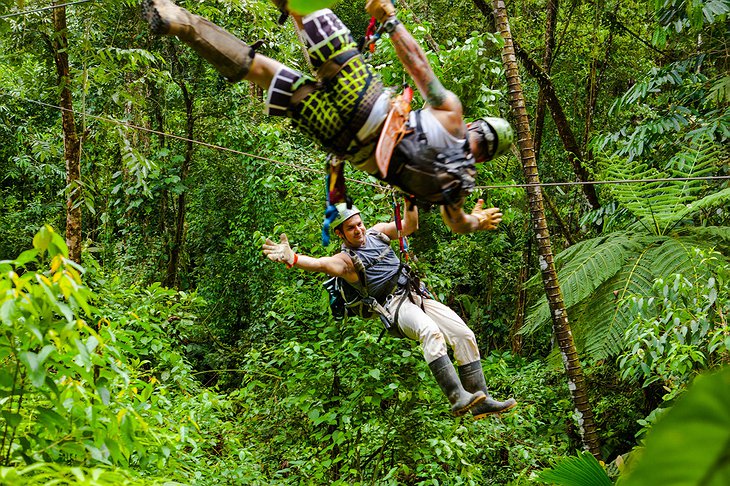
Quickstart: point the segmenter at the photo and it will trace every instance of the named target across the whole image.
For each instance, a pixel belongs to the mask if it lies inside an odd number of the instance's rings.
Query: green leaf
[[[43,225],[33,239],[33,244],[34,248],[40,252],[46,251],[52,239],[53,229],[48,225]]]
[[[31,249],[33,250],[28,250],[21,253],[13,262],[17,266],[22,266],[29,262],[34,260],[39,253],[37,249]]]
[[[641,486],[649,484],[671,485],[689,484],[724,485],[730,477],[730,463],[728,459],[730,452],[730,367],[726,367],[719,372],[711,375],[699,376],[687,392],[654,426],[648,433],[643,453],[636,465],[621,482],[621,486]]]
[[[20,354],[20,358],[26,365],[28,369],[32,384],[37,388],[41,388],[45,382],[46,374],[46,370],[43,364],[50,354],[55,350],[55,346],[51,345],[45,345],[38,354],[28,351]]]
[[[12,327],[14,321],[13,321],[12,317],[14,313],[16,305],[14,300],[7,300],[0,307],[0,322],[9,327]]]
[[[576,457],[566,457],[559,460],[552,468],[541,471],[536,479],[542,482],[554,485],[565,486],[611,486],[612,483],[604,469],[590,452],[586,451],[582,451]]]
[[[3,410],[0,414],[8,425],[13,428],[18,427],[22,421],[22,417],[20,414],[7,411],[8,410]]]
[[[0,369],[0,388],[6,388],[10,389],[13,385],[15,380],[13,375],[8,368],[4,367]]]
[[[61,254],[64,258],[68,258],[68,248],[63,238],[57,233],[53,232],[51,235],[51,241],[48,247],[49,253],[52,257]]]

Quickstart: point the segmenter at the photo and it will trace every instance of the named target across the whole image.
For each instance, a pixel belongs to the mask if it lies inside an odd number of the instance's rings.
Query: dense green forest
[[[0,484],[196,484],[637,484],[730,485],[730,149],[729,1],[725,0],[492,0],[396,0],[399,18],[420,42],[443,85],[461,98],[467,119],[496,115],[510,120],[518,135],[510,154],[479,166],[470,208],[479,196],[505,212],[499,230],[466,235],[449,233],[436,210],[421,211],[420,229],[408,240],[414,265],[437,297],[460,314],[476,334],[490,391],[497,397],[516,397],[518,407],[489,419],[454,418],[415,341],[382,337],[380,321],[349,318],[343,323],[331,319],[323,275],[287,269],[261,255],[261,240],[286,232],[300,253],[323,257],[339,250],[321,243],[326,153],[292,129],[287,120],[263,115],[266,94],[249,82],[230,84],[178,40],[151,36],[135,0],[43,1],[1,1],[0,8]],[[279,26],[277,9],[266,0],[198,0],[179,3],[249,41],[264,40],[258,51],[306,72],[308,64],[290,21]],[[369,225],[393,218],[391,189],[348,166],[348,190]],[[386,85],[400,86],[410,81],[385,34],[367,55]],[[370,21],[362,0],[341,2],[333,7],[359,40]]]

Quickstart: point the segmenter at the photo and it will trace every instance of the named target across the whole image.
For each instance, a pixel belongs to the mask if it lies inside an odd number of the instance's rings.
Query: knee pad
[[[304,84],[308,82],[314,82],[310,78],[295,70],[282,66],[273,77],[267,93],[266,108],[266,114],[277,116],[287,116],[290,108],[293,94]]]

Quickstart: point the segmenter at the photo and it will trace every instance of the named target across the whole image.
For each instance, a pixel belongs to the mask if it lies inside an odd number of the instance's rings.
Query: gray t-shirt
[[[390,246],[390,240],[385,234],[369,228],[366,232],[366,240],[364,245],[358,248],[352,248],[342,245],[343,251],[354,253],[363,264],[367,286],[367,294],[382,302],[394,289],[392,281],[396,272],[401,268],[401,274],[398,278],[398,287],[407,284],[407,278],[396,253]],[[350,284],[363,294],[362,281],[357,284]]]

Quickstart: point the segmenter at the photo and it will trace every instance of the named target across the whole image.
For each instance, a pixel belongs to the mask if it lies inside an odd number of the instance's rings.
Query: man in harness
[[[458,315],[448,307],[432,298],[418,282],[413,286],[412,278],[390,246],[390,241],[400,236],[396,222],[379,223],[367,230],[356,207],[348,208],[346,203],[337,204],[338,214],[332,225],[333,231],[342,241],[342,251],[334,256],[316,258],[293,252],[285,234],[281,235],[279,244],[267,239],[262,249],[269,260],[285,263],[287,267],[322,273],[341,278],[363,296],[374,299],[372,307],[393,334],[419,341],[426,361],[440,387],[450,402],[452,414],[459,416],[470,410],[476,420],[491,414],[502,412],[516,405],[516,400],[496,401],[488,393],[475,335]],[[412,234],[418,227],[418,209],[411,205],[406,211],[402,221],[400,235]],[[501,220],[501,213],[496,212],[487,218],[484,229],[494,229]],[[459,363],[458,376],[447,353],[447,345],[452,348],[455,360]]]
[[[385,89],[371,66],[364,61],[348,29],[330,9],[323,9],[303,16],[287,9],[287,0],[273,0],[282,12],[292,15],[316,73],[314,79],[256,52],[253,48],[218,26],[176,5],[170,0],[143,0],[143,14],[154,34],[177,37],[192,48],[230,82],[248,80],[267,90],[266,110],[269,115],[288,116],[296,128],[321,143],[325,149],[340,159],[348,160],[353,166],[395,186],[421,203],[440,205],[443,220],[456,233],[467,233],[486,229],[495,208],[485,209],[477,204],[469,215],[463,209],[465,199],[474,190],[475,163],[490,160],[506,152],[512,143],[513,133],[508,123],[500,118],[484,118],[465,125],[460,100],[439,82],[428,62],[424,51],[397,18],[391,0],[368,0],[366,10],[381,22],[382,30],[388,33],[398,55],[428,105],[409,114],[409,102],[399,102],[391,90]]]

